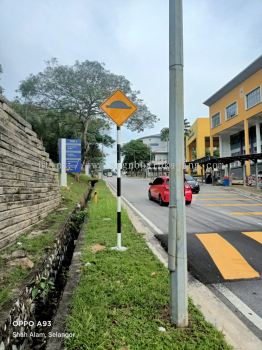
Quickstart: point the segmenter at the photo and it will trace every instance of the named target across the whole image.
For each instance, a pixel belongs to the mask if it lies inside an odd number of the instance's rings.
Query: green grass
[[[27,232],[19,237],[14,243],[5,249],[1,250],[1,255],[8,255],[17,250],[24,250],[29,258],[36,264],[37,264],[44,255],[47,248],[51,247],[56,238],[56,236],[69,214],[87,189],[88,182],[89,178],[84,175],[80,175],[80,181],[76,182],[72,175],[68,175],[68,188],[61,189],[62,201],[59,208],[67,208],[63,211],[55,210],[49,214],[46,218]],[[12,297],[12,290],[19,288],[23,281],[29,274],[31,270],[24,270],[19,267],[11,267],[6,265],[4,259],[0,258],[0,306],[2,305]],[[31,237],[29,235],[31,231],[43,231],[39,236]]]
[[[222,334],[206,321],[196,307],[189,301],[190,328],[182,330],[176,329],[169,321],[168,307],[169,299],[169,277],[167,269],[155,258],[147,246],[142,236],[135,231],[124,210],[123,215],[123,244],[129,248],[126,252],[116,252],[109,249],[116,244],[116,201],[103,182],[99,182],[96,187],[99,199],[98,204],[92,203],[89,208],[89,221],[86,227],[86,241],[82,253],[83,264],[80,282],[74,293],[70,314],[67,320],[68,331],[75,333],[74,337],[67,340],[66,345],[68,350],[86,350],[135,349],[139,350],[148,349],[152,350],[189,349],[232,349],[225,342]],[[94,244],[106,245],[106,250],[92,254],[91,248]],[[162,326],[167,331],[163,333],[157,329]],[[91,265],[85,266],[88,261]]]

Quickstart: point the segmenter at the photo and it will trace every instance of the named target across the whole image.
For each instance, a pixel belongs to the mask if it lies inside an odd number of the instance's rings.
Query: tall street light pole
[[[168,265],[170,273],[170,298],[171,320],[178,327],[188,327],[188,322],[187,276],[187,252],[186,231],[185,210],[184,187],[184,117],[183,84],[183,31],[182,8],[182,0],[169,0],[169,150],[170,186],[169,219],[168,250]]]

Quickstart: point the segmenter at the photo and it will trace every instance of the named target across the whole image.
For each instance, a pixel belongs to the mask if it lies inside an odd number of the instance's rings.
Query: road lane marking
[[[258,272],[252,268],[252,267],[237,250],[230,243],[217,233],[200,233],[196,235],[206,249],[225,280],[244,279],[255,278],[260,276]]]
[[[257,206],[262,206],[262,204],[240,203],[220,203],[218,204],[207,204],[203,206],[206,207],[229,207],[234,206],[239,207],[244,206],[242,207],[250,206],[259,207]]]
[[[234,196],[237,194],[233,193],[231,194],[225,193],[225,194],[218,192],[217,193],[213,192],[213,193],[211,192],[209,193],[202,193],[200,194],[199,192],[198,196],[212,196],[216,195],[221,196]]]
[[[261,244],[262,244],[262,232],[258,232],[259,231],[255,232],[241,232],[245,235],[258,242]]]
[[[200,198],[197,200],[202,201],[228,201],[232,200],[245,201],[250,201],[250,198],[241,198],[237,197],[225,198],[211,197],[213,198]]]
[[[262,212],[231,212],[230,214],[234,216],[262,216]]]
[[[238,310],[256,327],[260,330],[262,331],[262,318],[259,316],[251,309],[238,297],[226,287],[221,284],[213,284],[212,286],[222,294],[234,307]]]

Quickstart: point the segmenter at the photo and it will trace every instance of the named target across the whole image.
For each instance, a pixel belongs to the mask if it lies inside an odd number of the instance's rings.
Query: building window
[[[226,120],[228,120],[236,116],[237,114],[237,103],[235,102],[226,107]]]
[[[219,126],[221,122],[220,119],[220,113],[218,113],[213,116],[212,117],[212,128],[214,128],[218,126],[218,124]]]
[[[159,143],[150,143],[150,146],[159,146]]]
[[[248,109],[256,105],[261,102],[261,96],[260,87],[259,87],[249,92],[251,93],[246,94],[246,109]]]

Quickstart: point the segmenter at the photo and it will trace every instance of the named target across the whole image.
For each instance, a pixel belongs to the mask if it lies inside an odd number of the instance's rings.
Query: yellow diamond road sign
[[[117,90],[104,102],[100,105],[100,108],[119,126],[121,126],[137,109],[137,108],[125,95],[122,91],[118,90]]]

